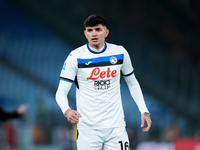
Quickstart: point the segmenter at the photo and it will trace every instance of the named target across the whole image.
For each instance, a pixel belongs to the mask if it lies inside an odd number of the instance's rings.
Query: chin
[[[99,47],[100,44],[94,43],[90,44],[94,47]]]

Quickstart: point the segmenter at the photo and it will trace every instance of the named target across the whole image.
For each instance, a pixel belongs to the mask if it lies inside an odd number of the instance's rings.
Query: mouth
[[[92,38],[92,39],[93,42],[97,42],[98,39],[96,38]]]

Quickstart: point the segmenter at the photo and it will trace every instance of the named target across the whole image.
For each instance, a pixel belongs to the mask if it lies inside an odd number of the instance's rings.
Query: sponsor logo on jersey
[[[84,64],[87,65],[88,65],[93,62],[91,61],[88,62]]]
[[[113,55],[110,59],[110,63],[112,64],[116,64],[117,62],[117,58],[114,56]]]
[[[96,80],[98,81],[94,81],[94,89],[97,90],[105,90],[109,88],[110,86],[110,80]]]
[[[112,72],[109,66],[106,71],[101,71],[100,68],[97,67],[93,69],[91,73],[90,77],[87,78],[87,80],[93,80],[94,82],[94,89],[97,90],[104,90],[108,89],[111,85],[110,86],[110,82],[109,78],[113,78],[116,77],[117,70],[112,70]],[[106,78],[108,79],[104,80],[102,79]],[[98,80],[99,79],[100,79],[102,80]]]
[[[107,71],[101,71],[100,68],[97,67],[93,69],[91,73],[90,77],[87,78],[87,80],[94,80],[106,78],[110,78],[110,77],[114,78],[116,76],[117,70],[113,70],[111,71],[109,66],[107,69]]]

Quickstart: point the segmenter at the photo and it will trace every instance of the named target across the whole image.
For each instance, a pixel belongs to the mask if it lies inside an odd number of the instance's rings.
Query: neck
[[[94,52],[99,53],[105,50],[106,45],[105,43],[102,47],[98,48],[95,48],[90,46],[88,42],[88,46],[90,50]]]

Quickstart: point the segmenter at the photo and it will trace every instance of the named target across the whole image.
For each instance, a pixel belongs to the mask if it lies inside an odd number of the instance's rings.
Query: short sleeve
[[[134,69],[133,69],[130,57],[127,51],[126,50],[125,48],[124,50],[124,57],[122,66],[121,71],[124,76],[128,76],[132,74],[134,71]]]
[[[61,79],[73,82],[77,73],[77,60],[75,55],[72,51],[68,56],[64,63],[64,64],[61,71],[60,78]]]

